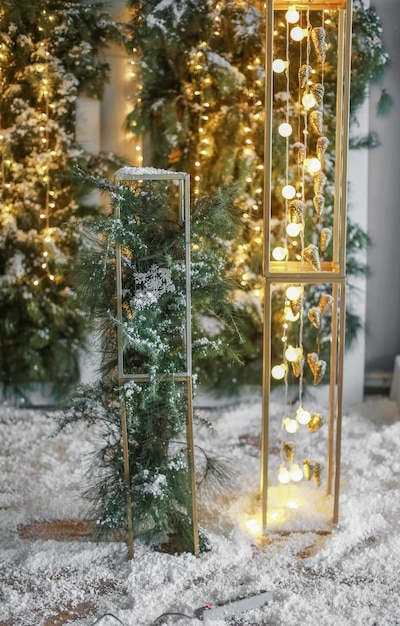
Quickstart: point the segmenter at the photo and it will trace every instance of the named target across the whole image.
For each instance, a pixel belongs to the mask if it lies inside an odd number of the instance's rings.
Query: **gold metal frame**
[[[283,285],[287,283],[306,284],[331,284],[334,301],[332,313],[331,334],[327,468],[327,495],[333,494],[333,503],[331,524],[337,524],[339,516],[339,500],[343,374],[345,324],[346,238],[347,169],[349,125],[351,26],[352,0],[321,1],[305,0],[298,1],[266,0],[266,72],[265,95],[265,133],[264,240],[263,247],[264,301],[262,427],[260,492],[262,504],[262,531],[267,532],[268,490],[268,477],[271,383],[271,294],[273,285]],[[272,70],[274,23],[274,10],[288,10],[289,4],[299,9],[319,10],[326,9],[338,11],[337,89],[336,100],[335,183],[333,234],[333,261],[321,263],[321,271],[316,271],[304,261],[271,261],[270,237],[272,180],[271,173],[273,162],[272,141],[273,91],[273,74]]]
[[[186,372],[175,372],[172,380],[186,382],[187,401],[186,436],[190,474],[192,501],[193,542],[195,555],[199,556],[199,541],[195,473],[193,425],[193,387],[192,364],[191,311],[191,282],[190,267],[191,261],[190,238],[190,175],[186,173],[150,168],[123,167],[116,171],[114,175],[116,186],[123,186],[131,181],[156,180],[175,182],[179,187],[179,219],[185,230],[186,303],[185,341],[186,363]],[[127,518],[128,532],[127,541],[129,558],[133,558],[133,525],[131,499],[129,495],[130,485],[129,453],[127,427],[124,397],[122,392],[120,398],[120,409],[123,446],[124,470],[124,478],[127,489]],[[131,374],[124,371],[123,343],[121,325],[117,325],[118,379],[121,390],[125,383],[131,381],[149,382],[151,377],[147,374]],[[121,263],[121,246],[117,244],[116,251],[117,320],[122,323],[122,292],[123,294]],[[117,204],[114,215],[117,220],[120,216],[120,210]]]

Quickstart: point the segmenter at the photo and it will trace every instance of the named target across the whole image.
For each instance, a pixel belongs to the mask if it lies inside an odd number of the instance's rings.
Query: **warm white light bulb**
[[[286,229],[287,234],[291,237],[297,237],[300,233],[302,229],[302,225],[297,223],[288,223]]]
[[[304,409],[300,406],[297,410],[296,412],[296,416],[298,421],[301,425],[306,425],[310,422],[311,416],[310,412]]]
[[[292,434],[296,433],[298,429],[298,424],[296,420],[294,419],[289,418],[285,418],[284,421],[285,430],[289,433]]]
[[[292,285],[286,289],[286,296],[289,300],[294,301],[295,301],[299,300],[302,294],[302,290],[300,286]]]
[[[316,105],[316,101],[314,97],[311,93],[305,93],[302,98],[302,103],[306,110],[310,109]]]
[[[288,361],[290,362],[294,362],[298,360],[299,356],[298,349],[291,345],[289,345],[285,352],[285,356]]]
[[[289,137],[292,133],[292,126],[288,123],[285,122],[285,123],[280,124],[279,128],[278,129],[279,134],[283,137]]]
[[[294,322],[298,320],[300,316],[300,314],[299,312],[295,313],[294,314],[290,307],[285,307],[284,312],[284,316],[286,321]]]
[[[301,41],[304,37],[304,33],[303,29],[299,26],[297,26],[292,29],[290,33],[291,38],[295,41]]]
[[[284,60],[280,59],[275,59],[272,64],[272,68],[275,73],[281,73],[286,69],[287,65],[287,64]]]
[[[300,481],[303,477],[303,472],[299,465],[297,463],[293,463],[290,468],[290,479],[296,482]]]
[[[285,185],[282,189],[282,196],[286,199],[293,199],[295,196],[296,192],[295,188],[291,185]]]
[[[300,17],[299,13],[294,5],[290,5],[285,15],[285,18],[287,22],[293,24],[298,22]]]
[[[306,158],[304,161],[304,167],[308,172],[313,174],[316,173],[321,170],[321,163],[318,158],[314,157],[310,157],[312,158]]]
[[[272,250],[272,257],[277,261],[282,261],[286,259],[287,255],[287,248],[286,248],[278,246]]]
[[[277,365],[276,365],[272,368],[271,373],[272,377],[276,380],[282,380],[284,377],[286,373],[286,367],[284,363],[281,364]]]
[[[288,484],[290,481],[290,476],[289,472],[286,467],[282,464],[280,467],[278,475],[278,481],[282,484]]]

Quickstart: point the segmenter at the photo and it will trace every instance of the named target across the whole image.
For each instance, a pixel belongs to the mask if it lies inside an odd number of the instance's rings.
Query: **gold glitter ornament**
[[[315,483],[317,487],[320,487],[322,483],[322,472],[323,466],[319,463],[315,463],[314,465],[313,472],[312,476],[313,476],[314,483]]]
[[[300,164],[304,162],[305,155],[306,151],[305,145],[303,143],[299,142],[295,142],[292,147],[292,150],[293,154],[296,164]]]
[[[290,463],[293,462],[294,458],[295,448],[295,444],[292,442],[285,442],[283,445],[283,450],[287,459]]]
[[[298,71],[298,78],[300,87],[303,88],[305,87],[307,83],[310,78],[312,72],[312,68],[311,66],[307,64],[302,64],[304,65],[301,65]]]
[[[313,96],[318,106],[322,106],[323,104],[323,99],[325,91],[323,84],[319,83],[315,83],[310,86],[310,92]]]
[[[313,413],[310,420],[307,424],[307,427],[311,433],[313,433],[317,431],[323,424],[324,423],[322,417],[319,413]]]
[[[314,270],[320,270],[320,260],[318,248],[313,244],[309,244],[303,251],[302,255],[304,260],[310,263],[310,264]]]
[[[317,360],[319,361],[314,365],[313,374],[314,379],[313,382],[314,385],[318,385],[322,380],[325,374],[327,365],[325,361],[321,360]]]
[[[303,371],[304,365],[304,361],[305,363],[304,357],[302,357],[296,361],[294,361],[291,363],[293,374],[296,378],[299,378]]]
[[[309,115],[309,120],[311,128],[319,135],[322,135],[323,131],[323,116],[321,111],[316,110],[312,110]]]
[[[326,227],[325,227],[321,230],[320,237],[320,249],[322,252],[326,250],[332,238],[332,232],[330,228]]]
[[[304,478],[308,481],[310,480],[313,474],[314,470],[314,466],[309,459],[304,459],[303,462],[303,472]]]
[[[329,294],[323,294],[320,298],[318,306],[321,315],[325,315],[327,313],[331,306],[334,300],[333,296]]]
[[[308,318],[315,328],[319,329],[320,327],[321,315],[320,311],[318,307],[311,307],[308,312]]]
[[[313,202],[315,211],[318,216],[322,215],[325,205],[325,199],[323,195],[322,194],[318,194],[313,197]]]
[[[318,354],[314,352],[310,352],[307,356],[307,361],[310,368],[313,373],[314,371],[315,366],[319,359]]]
[[[325,173],[321,171],[319,171],[314,175],[313,182],[313,187],[314,195],[318,195],[321,194],[324,188],[327,181],[327,178]]]
[[[291,223],[302,224],[304,220],[304,215],[305,205],[303,201],[299,200],[292,200],[289,205],[289,218]]]
[[[320,63],[324,63],[326,55],[326,33],[324,27],[314,27],[311,32],[311,37],[314,47],[317,58]]]
[[[316,143],[316,153],[317,157],[321,160],[326,151],[329,144],[329,140],[326,136],[323,136],[319,137]]]
[[[303,300],[303,298],[301,297],[295,300],[290,300],[289,302],[289,306],[294,316],[298,313],[300,312]]]

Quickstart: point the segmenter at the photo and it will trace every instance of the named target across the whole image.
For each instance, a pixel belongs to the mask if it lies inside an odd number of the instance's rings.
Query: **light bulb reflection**
[[[280,467],[278,475],[278,481],[282,484],[288,484],[290,481],[290,474],[286,467],[282,464]]]
[[[296,301],[300,299],[303,291],[301,286],[291,285],[286,290],[286,295],[288,299],[292,301]]]
[[[318,158],[314,157],[310,157],[312,158],[306,158],[304,161],[304,167],[306,171],[312,174],[314,174],[321,170],[321,163]]]
[[[297,432],[298,428],[298,424],[296,420],[286,417],[283,421],[285,429],[288,433],[293,434]]]
[[[291,237],[297,237],[300,233],[302,229],[302,224],[294,223],[288,223],[286,229],[287,234]]]
[[[296,412],[296,416],[298,421],[301,425],[306,425],[310,422],[311,416],[310,412],[306,410],[301,407],[300,406]]]
[[[297,463],[293,463],[290,468],[290,479],[294,481],[295,482],[299,482],[303,477],[303,472],[299,465]]]

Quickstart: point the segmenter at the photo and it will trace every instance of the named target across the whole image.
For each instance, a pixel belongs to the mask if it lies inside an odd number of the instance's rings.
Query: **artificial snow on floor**
[[[193,614],[196,609],[210,603],[215,605],[270,590],[274,599],[262,607],[210,622],[216,625],[327,626],[383,626],[400,625],[400,415],[397,405],[387,398],[372,398],[343,415],[340,520],[332,533],[319,534],[305,524],[302,532],[267,534],[261,542],[256,536],[259,512],[256,496],[260,462],[261,403],[255,399],[227,407],[199,410],[215,426],[213,435],[202,426],[196,434],[196,444],[221,455],[237,474],[229,494],[213,497],[214,506],[200,507],[200,523],[208,532],[211,550],[197,558],[191,554],[173,555],[157,551],[136,539],[134,560],[128,561],[124,542],[96,543],[84,536],[75,539],[59,537],[47,539],[21,533],[26,525],[59,520],[84,520],[87,515],[87,502],[82,498],[89,454],[95,444],[94,433],[76,425],[54,438],[55,422],[51,412],[0,407],[0,626],[59,626],[63,624],[111,626],[150,626],[154,623],[202,624]],[[166,616],[156,620],[163,613],[186,614]],[[279,437],[279,430],[272,430],[271,437]]]

